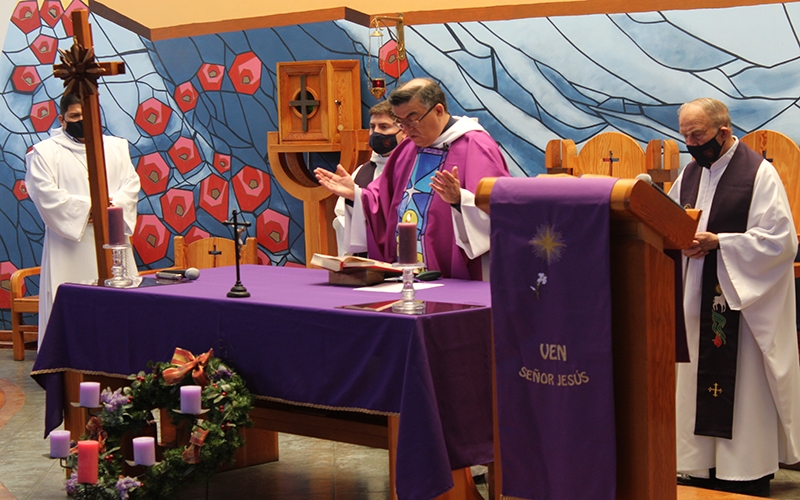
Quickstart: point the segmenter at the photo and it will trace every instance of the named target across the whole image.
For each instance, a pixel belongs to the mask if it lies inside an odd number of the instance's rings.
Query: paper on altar
[[[383,283],[375,285],[356,288],[353,290],[360,291],[380,292],[393,293],[398,293],[402,292],[403,282],[397,282],[395,283]],[[443,284],[429,283],[414,283],[414,290],[419,290],[443,286]]]

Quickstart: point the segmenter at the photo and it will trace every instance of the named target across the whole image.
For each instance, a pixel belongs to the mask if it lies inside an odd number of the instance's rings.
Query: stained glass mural
[[[786,3],[735,8],[555,17],[501,21],[405,26],[408,66],[400,80],[427,75],[441,82],[447,93],[452,114],[476,116],[501,146],[514,176],[534,175],[543,171],[544,148],[550,139],[571,138],[579,145],[600,132],[615,130],[632,136],[643,145],[654,138],[682,139],[676,134],[678,105],[699,95],[719,98],[730,106],[737,136],[759,128],[774,129],[800,142],[797,69],[800,51],[796,27],[800,3]],[[98,58],[125,61],[128,73],[100,80],[102,116],[106,132],[129,140],[132,159],[142,180],[135,247],[140,268],[171,266],[171,237],[180,234],[191,240],[209,235],[230,236],[222,223],[235,208],[252,224],[247,235],[258,237],[260,261],[277,265],[304,264],[303,206],[285,192],[272,175],[266,149],[266,133],[277,130],[275,66],[282,61],[353,59],[361,61],[363,117],[376,101],[367,88],[368,28],[346,21],[258,29],[152,42],[99,16],[90,16]],[[17,4],[8,23],[0,68],[0,237],[0,329],[9,329],[7,279],[14,269],[39,265],[44,227],[24,187],[24,155],[31,145],[46,138],[55,121],[63,83],[51,76],[57,49],[71,46],[70,11],[86,7],[79,0],[26,0]],[[335,156],[310,155],[309,166],[335,167]],[[397,78],[386,74],[388,90],[394,88]],[[770,26],[769,37],[755,26]]]

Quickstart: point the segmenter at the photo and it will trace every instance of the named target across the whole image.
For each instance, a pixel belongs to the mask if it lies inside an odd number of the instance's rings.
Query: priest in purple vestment
[[[450,116],[444,92],[437,83],[428,79],[418,78],[405,83],[393,91],[388,98],[397,124],[407,136],[392,153],[380,178],[365,188],[356,186],[352,178],[340,164],[335,173],[317,167],[315,174],[321,185],[352,203],[346,223],[351,225],[348,244],[367,247],[369,258],[390,262],[397,261],[397,229],[400,222],[414,222],[417,226],[418,261],[424,262],[426,269],[441,271],[444,278],[488,280],[489,217],[475,206],[475,191],[480,180],[485,177],[503,177],[509,175],[507,166],[498,146],[488,133],[472,118]]]

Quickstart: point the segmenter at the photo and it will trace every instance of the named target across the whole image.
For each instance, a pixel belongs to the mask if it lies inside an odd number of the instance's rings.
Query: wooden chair
[[[23,323],[23,314],[30,313],[38,313],[39,295],[24,295],[25,278],[40,274],[40,267],[18,269],[11,275],[10,284],[12,331],[13,359],[17,361],[25,360],[25,345],[29,342],[36,343],[38,339],[38,324],[28,325]]]
[[[197,240],[187,245],[183,236],[174,236],[173,243],[174,269],[185,269],[189,267],[194,267],[200,269],[235,265],[235,243],[232,239],[217,237],[211,237]],[[258,264],[257,249],[257,239],[252,237],[246,240],[240,251],[240,264]]]
[[[548,173],[565,173],[577,176],[588,174],[593,175],[603,175],[621,178],[633,178],[642,173],[649,173],[655,182],[668,190],[677,175],[679,164],[679,152],[677,144],[672,140],[651,140],[645,153],[637,141],[626,135],[618,132],[606,132],[594,136],[586,142],[578,154],[574,141],[567,139],[559,139],[548,141],[545,152],[545,163]]]

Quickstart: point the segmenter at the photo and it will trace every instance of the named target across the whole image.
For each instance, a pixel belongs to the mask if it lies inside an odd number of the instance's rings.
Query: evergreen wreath
[[[180,484],[187,482],[198,482],[210,478],[221,465],[231,463],[236,450],[245,443],[239,429],[253,425],[248,415],[253,406],[253,398],[245,386],[244,380],[219,359],[213,357],[213,350],[195,358],[189,351],[177,348],[171,362],[148,363],[149,373],[142,372],[129,376],[130,386],[112,391],[106,388],[101,395],[101,411],[90,418],[84,439],[98,440],[100,447],[97,484],[82,484],[77,482],[77,446],[72,451],[65,464],[74,471],[66,484],[67,493],[78,499],[127,500],[164,500],[177,498]],[[124,458],[120,452],[120,443],[124,436],[135,435],[143,428],[154,423],[152,411],[156,409],[168,412],[177,428],[185,424],[191,431],[190,443],[184,447],[165,449],[162,461],[153,466],[144,468],[146,472],[136,477],[122,476]],[[209,410],[199,417],[180,413],[180,386],[196,384],[203,386],[201,398],[203,407]]]

